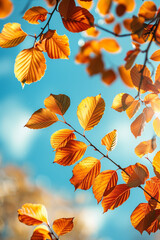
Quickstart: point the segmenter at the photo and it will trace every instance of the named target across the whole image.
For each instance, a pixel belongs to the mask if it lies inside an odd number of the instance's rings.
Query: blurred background
[[[110,210],[104,214],[102,206],[97,204],[91,189],[87,191],[78,190],[74,192],[74,186],[70,184],[69,180],[72,176],[72,172],[73,166],[69,167],[64,167],[57,164],[53,164],[54,158],[54,153],[50,143],[50,138],[53,133],[60,129],[67,128],[61,123],[57,123],[45,129],[39,130],[31,130],[24,127],[33,112],[44,106],[43,100],[51,94],[65,94],[69,96],[71,100],[71,105],[65,116],[66,120],[74,126],[78,131],[83,132],[83,130],[79,124],[76,114],[78,104],[88,96],[95,96],[101,93],[106,103],[106,108],[104,116],[98,125],[91,131],[85,134],[99,149],[105,152],[105,147],[101,145],[101,139],[109,132],[115,129],[118,131],[118,141],[117,146],[110,156],[115,161],[123,167],[126,167],[137,162],[144,164],[149,168],[149,163],[145,158],[139,159],[134,152],[134,148],[142,141],[151,139],[154,134],[153,129],[148,123],[141,137],[136,140],[130,131],[130,125],[133,120],[129,120],[126,114],[117,112],[111,108],[114,97],[121,92],[129,93],[133,96],[136,96],[136,91],[125,86],[118,76],[115,82],[108,86],[102,81],[100,76],[96,75],[89,77],[85,69],[85,65],[75,64],[75,57],[79,50],[80,45],[84,43],[88,39],[84,33],[72,33],[67,31],[64,27],[58,12],[56,12],[53,17],[50,24],[50,28],[57,31],[59,35],[66,34],[69,39],[71,54],[69,60],[55,60],[49,59],[46,55],[47,65],[47,69],[43,78],[39,81],[30,85],[25,85],[24,90],[14,75],[14,65],[15,59],[19,52],[26,48],[30,48],[33,44],[33,38],[27,37],[25,41],[16,47],[8,49],[0,48],[0,239],[5,240],[24,240],[29,239],[32,234],[33,228],[26,226],[18,221],[17,214],[17,210],[25,203],[41,203],[45,205],[48,211],[50,222],[61,217],[75,217],[74,223],[74,230],[60,239],[89,240],[114,240],[118,239],[129,240],[139,239],[144,240],[159,239],[159,233],[148,235],[146,232],[141,235],[138,231],[134,229],[130,222],[130,215],[140,202],[146,202],[141,189],[132,189],[130,197],[123,205],[113,211]],[[28,8],[35,6],[43,6],[51,11],[47,4],[44,0],[35,0],[29,1],[13,0],[14,9],[10,16],[0,20],[0,29],[2,30],[4,24],[10,22],[16,22],[20,23],[23,30],[29,34],[33,35],[40,32],[40,27],[44,26],[45,22],[38,25],[31,25],[22,18],[25,6],[29,3]],[[117,67],[124,63],[124,58],[127,51],[133,49],[128,38],[120,38],[118,41],[121,47],[121,51],[117,54],[104,54],[103,59],[107,68],[113,68],[117,74]],[[101,19],[95,10],[96,4],[96,0],[90,12],[95,16],[95,22],[103,25],[105,20]],[[116,169],[114,165],[106,160],[102,162],[102,170],[111,169]],[[91,149],[86,152],[84,157],[91,156],[99,158],[101,157]],[[132,17],[133,13],[128,13],[116,20],[121,23],[125,17]],[[134,12],[135,16],[142,1],[135,1],[136,5]],[[98,38],[109,37],[107,33],[101,32]],[[139,56],[137,62],[142,63],[143,57]],[[77,135],[77,140],[83,141],[84,140]],[[157,139],[157,152],[159,147],[159,140]],[[148,156],[151,160],[155,153]],[[113,26],[104,26],[112,30]],[[123,27],[122,34],[127,31]],[[113,7],[113,12],[116,5],[114,2]],[[120,176],[119,183],[123,182]],[[158,4],[158,0],[153,2]]]

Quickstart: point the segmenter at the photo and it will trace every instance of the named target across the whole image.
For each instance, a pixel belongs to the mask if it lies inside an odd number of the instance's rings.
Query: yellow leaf
[[[38,20],[40,20],[42,22],[46,20],[47,19],[47,15],[48,11],[44,8],[40,6],[35,6],[37,7],[33,7],[27,10],[24,15],[23,18],[24,19],[30,23],[33,24],[39,24]]]
[[[159,178],[160,180],[160,151],[158,152],[157,152],[153,159],[153,162],[152,163],[154,171],[158,179]]]
[[[129,167],[125,168],[125,171],[124,173],[124,171],[121,172],[123,180],[125,181],[128,187],[136,187],[140,185],[145,183],[146,179],[150,178],[149,177],[149,172],[146,166],[143,165],[139,163],[134,164],[136,165],[130,165]],[[126,172],[130,175],[128,175],[125,173]]]
[[[141,113],[132,123],[130,127],[131,129],[132,134],[135,136],[136,139],[138,136],[141,136],[141,134],[144,128],[145,124],[145,117],[144,113]]]
[[[49,231],[48,227],[44,225],[42,225],[37,227],[36,227],[33,232],[33,236],[32,234],[31,240],[38,240],[36,239],[43,240],[52,240],[52,237],[50,232]]]
[[[112,151],[116,146],[117,142],[117,130],[113,130],[113,131],[107,134],[102,138],[101,143],[101,144],[106,146],[106,148],[108,151]]]
[[[65,146],[66,147],[58,148],[55,155],[54,163],[57,163],[64,166],[68,166],[74,164],[74,163],[82,158],[87,148],[87,145],[84,143],[79,141],[73,140],[69,140]]]
[[[134,100],[134,98],[130,95],[126,93],[119,93],[114,99],[112,104],[112,108],[117,111],[120,112],[124,111],[131,105]]]
[[[23,42],[27,35],[27,33],[26,33],[21,29],[21,25],[18,23],[7,23],[6,25],[5,23],[3,30],[2,28],[2,33],[0,33],[0,47],[5,48],[15,47],[16,46],[22,42]]]
[[[44,74],[46,69],[46,65],[44,56],[42,52],[34,48],[29,48],[31,49],[25,49],[19,53],[15,61],[15,65],[14,70],[15,75],[20,82],[21,82],[22,86],[25,84],[29,84],[33,82],[35,82],[39,80],[43,77]]]
[[[45,128],[49,126],[58,121],[58,119],[56,115],[48,109],[42,108],[33,113],[31,117],[25,126],[26,127],[33,129],[38,129]]]
[[[73,227],[73,219],[75,218],[62,218],[55,220],[53,223],[52,227],[54,231],[59,236],[63,235],[71,231]]]
[[[108,52],[112,53],[116,53],[120,51],[121,49],[121,48],[118,43],[114,38],[105,38],[101,39],[99,43],[100,43],[100,48],[102,48]]]
[[[99,122],[103,115],[105,108],[105,103],[103,99],[102,99],[100,94],[95,97],[88,97],[82,100],[82,101],[79,105],[77,111],[78,121],[79,119],[80,124],[84,129],[85,130],[90,130],[99,123]]]
[[[74,167],[73,171],[73,175],[71,179],[70,178],[71,185],[72,183],[75,187],[75,191],[77,188],[85,190],[89,189],[92,185],[96,177],[100,172],[101,164],[99,160],[93,157],[88,157],[84,159]]]
[[[160,137],[160,120],[157,116],[153,121],[153,128],[157,136]]]
[[[69,41],[67,36],[66,35],[60,36],[57,34],[56,30],[48,30],[44,35],[43,34],[42,41],[45,41],[45,49],[48,55],[51,59],[68,59],[68,57],[70,54]]]
[[[157,146],[156,143],[156,138],[153,138],[153,139],[146,141],[144,141],[137,145],[135,149],[135,154],[141,158],[142,157],[146,154],[151,153],[155,150]]]
[[[86,31],[87,36],[92,37],[98,37],[99,33],[99,31],[94,27],[90,27],[92,28],[88,28]]]
[[[112,0],[107,0],[109,1],[103,0],[98,0],[97,7],[98,12],[102,15],[107,15],[105,14],[109,13],[112,2]]]
[[[78,0],[77,1],[77,3],[83,8],[87,8],[85,9],[90,10],[92,8],[93,4],[93,0],[88,1]]]
[[[69,108],[70,104],[70,99],[67,95],[63,94],[56,95],[52,94],[50,94],[50,96],[45,99],[44,102],[45,107],[49,109],[51,111],[55,113],[60,115],[64,115],[68,108]]]
[[[73,140],[77,138],[76,137],[73,130],[66,129],[62,129],[58,131],[57,131],[53,134],[52,135],[50,141],[52,148],[55,148],[56,151],[58,148],[65,147],[67,143],[69,140]]]
[[[8,17],[12,12],[13,10],[13,5],[11,1],[9,0],[0,0],[0,19]]]
[[[22,209],[19,209],[18,212],[18,217],[19,221],[27,225],[38,225],[44,222],[45,223],[47,224],[48,222],[47,211],[44,205],[40,204],[35,204],[27,203],[22,206]]]
[[[100,202],[103,197],[103,196],[107,196],[110,192],[112,192],[114,188],[115,188],[117,184],[118,178],[117,172],[113,170],[108,170],[101,172],[96,178],[93,184],[93,193],[98,203]]]
[[[134,116],[139,109],[140,108],[140,104],[139,100],[134,100],[130,106],[126,109],[126,113],[130,120],[133,116]]]

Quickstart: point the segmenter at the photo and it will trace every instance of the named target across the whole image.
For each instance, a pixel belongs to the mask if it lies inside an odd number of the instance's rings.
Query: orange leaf
[[[147,123],[151,121],[152,117],[154,116],[154,112],[152,108],[153,107],[147,107],[143,109],[143,113],[145,114],[145,118]]]
[[[58,236],[64,235],[65,234],[71,231],[73,227],[73,219],[75,218],[62,218],[55,220],[53,223],[52,227],[54,231],[55,231]]]
[[[146,166],[143,165],[139,163],[134,164],[136,165],[131,165],[126,168],[125,167],[125,172],[123,170],[121,173],[123,180],[126,182],[127,186],[131,188],[132,187],[138,187],[140,185],[145,183],[146,179],[150,178],[149,177],[149,172]],[[126,171],[129,175],[128,175],[125,173]]]
[[[146,20],[154,18],[155,14],[156,14],[157,8],[154,2],[152,1],[147,1],[143,3],[139,10],[139,11],[138,15],[144,17]]]
[[[16,46],[22,42],[23,42],[27,35],[27,33],[26,33],[21,29],[21,25],[18,23],[8,23],[6,24],[5,24],[3,28],[2,33],[0,33],[0,47],[5,48],[15,47]]]
[[[56,4],[56,0],[45,0],[48,6],[48,7],[52,7]]]
[[[102,200],[103,196],[106,196],[113,191],[117,184],[118,178],[117,172],[113,170],[108,170],[101,172],[96,178],[93,184],[93,193],[98,203]]]
[[[105,14],[109,13],[111,7],[112,1],[113,0],[107,0],[109,1],[103,0],[98,0],[97,7],[97,11],[98,9],[99,14],[103,15],[107,15]]]
[[[153,110],[155,113],[159,113],[160,111],[160,99],[158,98],[154,99],[152,102],[151,100],[151,105]]]
[[[152,196],[153,197],[157,199],[157,201],[159,197],[160,183],[160,179],[156,178],[158,177],[154,177],[150,179],[151,180],[146,181],[146,184],[144,188],[145,189],[144,194],[147,201],[149,201],[153,198],[150,197]],[[148,192],[151,196],[149,196],[146,192]]]
[[[104,19],[107,24],[109,24],[113,23],[115,19],[113,14],[111,13],[109,13],[107,17]]]
[[[150,93],[152,94],[147,94],[144,98],[144,103],[146,104],[150,104],[153,100],[158,98],[158,95],[156,94]]]
[[[153,124],[153,128],[157,136],[160,137],[160,120],[157,116],[155,120],[154,118]]]
[[[97,55],[93,58],[91,58],[89,64],[86,69],[87,73],[91,76],[96,75],[94,74],[102,73],[104,69],[104,65],[103,61],[102,56],[100,53],[99,55]]]
[[[151,55],[150,59],[154,61],[160,61],[160,50],[157,50]]]
[[[112,104],[112,108],[119,112],[125,111],[132,103],[134,100],[134,98],[130,95],[126,93],[119,93],[114,99]]]
[[[108,70],[104,70],[102,73],[102,82],[103,82],[107,85],[109,85],[113,83],[116,79],[116,75],[114,71],[111,69],[106,69]]]
[[[48,109],[42,108],[33,113],[31,117],[25,126],[26,127],[33,129],[38,129],[45,128],[49,126],[58,121],[58,119],[56,115]]]
[[[63,94],[56,95],[52,94],[50,94],[50,96],[45,99],[44,102],[45,107],[49,109],[51,111],[55,113],[60,115],[64,115],[68,108],[69,108],[70,104],[70,99],[67,95]]]
[[[134,86],[132,82],[132,80],[130,74],[130,70],[127,70],[124,66],[120,66],[118,69],[120,76],[122,80],[128,87],[133,88]]]
[[[70,54],[69,41],[67,36],[66,35],[60,36],[56,33],[56,30],[49,30],[43,35],[42,40],[43,41],[45,41],[45,49],[48,55],[51,59],[68,59],[68,57]]]
[[[107,134],[102,138],[101,143],[101,144],[106,146],[106,148],[108,151],[112,151],[116,146],[117,142],[117,130],[113,130],[113,131]]]
[[[59,147],[60,148],[65,147],[67,143],[69,140],[73,140],[77,138],[76,137],[73,130],[66,129],[62,129],[58,131],[57,131],[53,134],[52,135],[50,141],[52,148],[55,148],[56,151]]]
[[[80,123],[80,124],[84,129],[85,130],[90,130],[95,126],[98,124],[102,117],[105,109],[105,103],[103,99],[102,99],[100,94],[94,97],[88,97],[82,100],[77,109],[77,113],[78,119]]]
[[[156,143],[156,138],[153,138],[153,139],[146,141],[144,141],[137,145],[135,149],[135,154],[141,158],[142,157],[146,154],[151,153],[155,150],[157,146]]]
[[[160,82],[160,64],[159,64],[156,70],[155,79],[155,83],[156,81]]]
[[[24,19],[30,23],[33,24],[39,24],[38,20],[40,20],[42,22],[46,20],[47,19],[47,15],[48,11],[44,8],[40,6],[36,6],[38,7],[33,7],[27,10],[24,15],[23,18]]]
[[[129,18],[125,19],[123,21],[124,28],[125,27],[128,31],[132,31],[131,27],[132,17],[131,19]]]
[[[135,136],[136,139],[138,136],[141,136],[141,134],[144,128],[145,124],[145,114],[143,113],[141,113],[132,123],[130,127],[131,129],[132,134]]]
[[[29,48],[31,49],[25,49],[19,53],[17,57],[16,56],[14,71],[15,75],[20,82],[21,82],[22,86],[25,84],[29,84],[33,82],[35,82],[39,80],[43,77],[44,74],[46,69],[46,65],[44,56],[42,52],[34,48]]]
[[[134,100],[130,106],[126,109],[126,113],[130,120],[133,116],[134,116],[139,109],[140,108],[140,104],[139,100]]]
[[[140,50],[141,49],[137,48],[136,49],[128,51],[126,56],[124,60],[126,61],[125,66],[125,67],[127,70],[131,68],[135,60],[140,52]]]
[[[92,185],[96,177],[100,172],[101,164],[99,160],[93,157],[88,157],[84,159],[74,167],[73,171],[73,175],[71,179],[70,178],[71,185],[72,183],[75,187],[75,191],[77,188],[85,190],[89,189]]]
[[[82,158],[87,148],[87,145],[84,143],[79,141],[73,140],[69,140],[65,146],[66,147],[58,148],[55,155],[54,163],[57,163],[64,166],[68,166],[74,164],[74,163]]]
[[[31,240],[38,240],[36,239],[43,240],[52,240],[52,237],[50,232],[49,231],[48,227],[43,225],[36,227],[33,232],[33,234],[31,238]]]
[[[89,1],[77,0],[78,4],[82,7],[88,9],[86,10],[90,10],[91,9],[93,5],[93,1],[91,0]]]
[[[109,208],[110,209],[112,210],[120,206],[121,205],[129,198],[130,194],[130,188],[125,184],[119,184],[121,185],[117,185],[111,193],[104,197],[103,198],[102,202],[102,206],[104,210],[104,212],[107,212]]]
[[[22,206],[22,209],[19,209],[18,212],[18,217],[19,221],[27,225],[38,225],[44,222],[45,223],[47,224],[48,223],[47,216],[47,211],[44,205],[40,204],[35,204],[27,203]]]
[[[90,27],[92,28],[88,28],[86,31],[87,36],[94,37],[98,37],[99,33],[99,31],[94,27]]]
[[[59,11],[61,15],[63,23],[66,29],[72,32],[80,32],[86,30],[92,26],[93,26],[94,22],[94,18],[93,16],[87,9],[79,7],[76,7],[75,4],[74,0],[62,0],[59,6]]]
[[[121,26],[118,22],[114,27],[114,33],[118,35],[121,33]]]
[[[13,9],[13,5],[11,1],[9,0],[0,0],[0,20],[2,18],[6,18],[7,17],[12,13]]]
[[[121,49],[121,48],[116,40],[112,38],[105,38],[101,39],[99,43],[100,43],[100,48],[102,48],[106,51],[112,53],[116,53],[120,51]]]
[[[143,231],[147,230],[150,226],[156,219],[159,215],[160,214],[160,210],[152,210],[152,209],[148,203],[140,203],[132,213],[130,219],[131,217],[131,222],[134,228],[138,230],[142,235]]]
[[[157,152],[153,159],[153,162],[152,163],[154,171],[158,179],[159,177],[160,179],[160,151],[158,152]]]

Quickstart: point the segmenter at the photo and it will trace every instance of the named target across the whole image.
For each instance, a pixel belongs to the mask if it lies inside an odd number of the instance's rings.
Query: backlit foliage
[[[86,70],[89,76],[100,75],[103,82],[108,85],[112,84],[119,75],[124,83],[135,91],[133,96],[126,92],[120,92],[113,98],[112,109],[118,112],[126,112],[127,117],[133,120],[130,126],[131,132],[136,139],[143,134],[146,124],[152,121],[153,129],[156,135],[151,139],[143,141],[136,146],[135,153],[140,158],[146,155],[146,159],[151,163],[154,176],[150,176],[148,168],[139,162],[123,167],[110,158],[111,151],[116,147],[117,139],[117,129],[105,134],[99,142],[106,148],[105,154],[86,137],[86,131],[90,131],[98,125],[105,111],[105,102],[101,95],[87,97],[81,101],[77,109],[77,118],[83,130],[82,134],[76,129],[63,117],[70,105],[70,98],[64,94],[52,94],[44,100],[45,107],[34,112],[25,126],[32,129],[39,129],[48,127],[57,122],[65,123],[65,128],[57,130],[51,137],[51,145],[55,152],[54,163],[65,166],[75,165],[73,169],[73,175],[69,182],[77,189],[87,190],[92,187],[94,196],[98,203],[101,202],[104,212],[115,209],[128,200],[133,188],[140,188],[144,193],[147,203],[140,203],[131,214],[131,224],[142,234],[144,230],[149,233],[156,232],[160,227],[160,150],[155,155],[152,162],[147,155],[157,149],[156,136],[160,137],[160,100],[159,96],[160,90],[160,64],[154,69],[153,62],[160,62],[160,50],[150,51],[151,45],[160,46],[160,9],[153,1],[143,1],[136,17],[134,13],[130,18],[124,19],[123,23],[115,21],[126,13],[132,13],[135,7],[135,0],[98,0],[96,7],[99,15],[103,17],[106,26],[98,25],[90,10],[94,0],[59,0],[51,1],[47,0],[48,7],[53,7],[51,12],[40,6],[34,6],[25,12],[23,18],[31,24],[45,23],[38,35],[31,36],[23,31],[19,23],[9,23],[5,24],[0,35],[0,47],[7,48],[16,46],[29,37],[33,37],[33,45],[28,49],[22,50],[16,58],[14,71],[15,75],[22,85],[38,81],[44,76],[46,68],[45,54],[52,59],[68,59],[70,54],[69,40],[67,36],[57,34],[58,30],[51,27],[50,20],[57,11],[65,28],[72,33],[78,33],[84,31],[91,39],[83,44],[75,58],[76,63],[87,65]],[[49,226],[46,213],[42,205],[25,204],[19,212],[19,220],[29,225],[35,225],[45,222],[49,228],[39,226],[35,229],[31,239],[37,239],[38,237],[52,239],[52,235],[57,239]],[[133,48],[126,52],[124,65],[117,66],[117,69],[106,67],[103,55],[118,54],[122,48],[117,40],[118,37],[130,37]],[[53,231],[59,236],[71,230],[70,220],[61,219],[53,222]],[[115,169],[101,170],[101,162],[104,158],[113,163]],[[93,148],[100,157],[85,156],[88,148]],[[10,0],[5,3],[1,0],[4,17],[12,11],[6,12],[5,4],[10,4]],[[113,36],[99,37],[101,30]],[[111,23],[115,24],[112,31],[106,27]],[[123,27],[130,33],[121,34]],[[140,56],[144,57],[141,63],[136,59]],[[119,180],[120,176],[125,181],[121,184]],[[78,134],[84,141],[77,140]],[[115,6],[115,11],[112,12],[112,6]]]

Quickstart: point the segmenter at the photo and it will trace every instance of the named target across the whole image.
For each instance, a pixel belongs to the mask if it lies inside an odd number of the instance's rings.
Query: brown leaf
[[[141,113],[132,123],[130,127],[131,129],[132,134],[135,136],[136,139],[138,136],[141,136],[141,134],[144,128],[145,124],[145,114],[143,113]]]
[[[158,179],[159,178],[160,180],[160,151],[158,152],[157,152],[153,159],[152,165],[153,165],[154,172]]]
[[[113,83],[116,79],[116,75],[113,69],[106,69],[108,70],[104,70],[102,73],[102,82],[103,82],[107,85],[109,85]]]
[[[55,220],[53,223],[52,227],[54,231],[55,231],[58,236],[64,235],[65,234],[71,231],[73,227],[73,219],[75,218],[62,218]]]
[[[93,58],[91,58],[89,64],[86,69],[88,74],[91,76],[96,75],[94,74],[102,73],[104,69],[104,65],[103,61],[102,56],[100,53],[99,55],[97,55]]]
[[[146,20],[154,18],[155,14],[156,14],[157,8],[154,2],[152,1],[147,1],[143,3],[140,8],[139,11],[138,15],[144,17]]]

